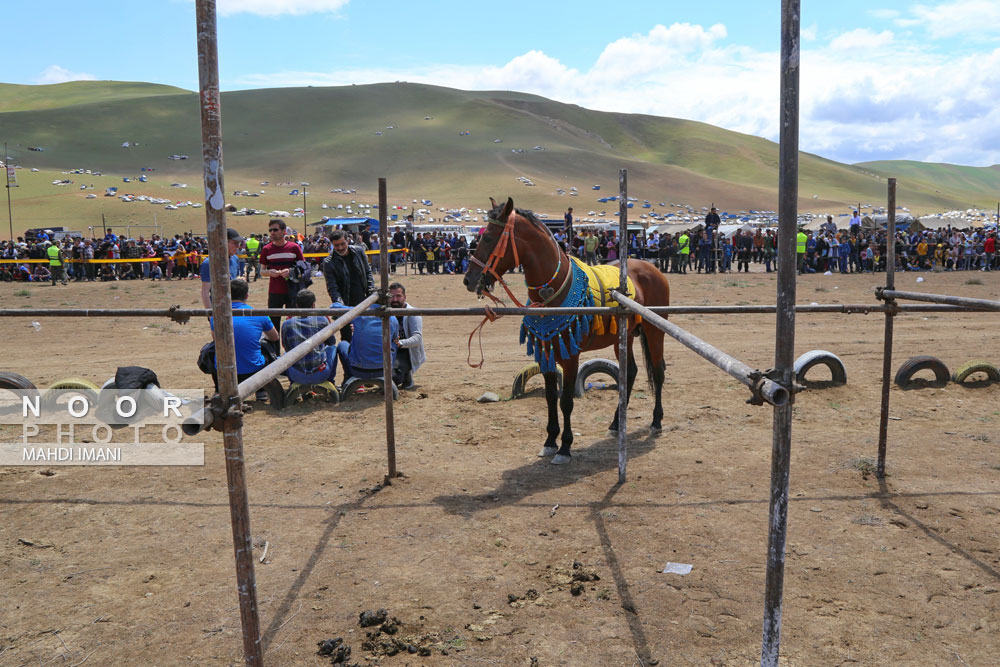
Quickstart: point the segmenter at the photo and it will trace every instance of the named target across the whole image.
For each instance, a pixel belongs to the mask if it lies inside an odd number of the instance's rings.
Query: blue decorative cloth
[[[520,343],[526,343],[526,353],[533,356],[543,373],[556,372],[556,359],[566,359],[579,353],[583,338],[589,333],[592,322],[592,315],[550,315],[548,316],[524,316],[520,333]],[[567,293],[560,307],[590,307],[594,305],[587,274],[580,268],[576,262],[572,262],[571,283],[567,289]]]

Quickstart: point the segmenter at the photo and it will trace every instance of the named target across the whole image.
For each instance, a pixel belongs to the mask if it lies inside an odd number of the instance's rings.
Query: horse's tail
[[[655,391],[654,372],[658,370],[661,378],[665,372],[665,359],[661,358],[658,365],[658,368],[654,368],[647,338],[643,328],[640,324],[637,328],[641,345],[647,378],[647,382],[651,390]]]

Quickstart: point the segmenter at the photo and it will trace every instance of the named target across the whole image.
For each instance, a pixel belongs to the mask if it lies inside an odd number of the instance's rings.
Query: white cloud
[[[817,38],[818,30],[817,26],[813,24],[809,26],[801,29],[801,36],[803,41],[813,41]]]
[[[1000,4],[994,0],[954,0],[936,5],[915,5],[911,10],[914,18],[902,20],[901,25],[918,25],[924,27],[932,38],[947,38],[961,35],[975,39],[996,40],[995,27],[1000,21]]]
[[[948,55],[916,41],[894,41],[892,33],[858,29],[801,51],[800,148],[846,163],[883,158],[946,161],[983,166],[1000,163],[1000,105],[993,104],[1000,96],[1000,50],[963,57]],[[238,83],[254,86],[333,85],[402,80],[473,90],[517,90],[596,110],[639,113],[696,120],[777,141],[779,131],[779,53],[764,51],[726,43],[727,31],[721,24],[707,29],[686,24],[657,26],[648,33],[620,39],[608,45],[589,68],[573,69],[541,51],[531,50],[501,66],[439,65],[413,70],[356,70],[333,73],[287,72],[251,77]]]
[[[49,65],[39,76],[35,78],[35,82],[39,84],[51,84],[82,80],[97,80],[94,75],[87,73],[77,73],[69,70],[58,65]]]
[[[349,0],[219,0],[217,6],[219,15],[224,16],[245,13],[269,17],[284,15],[302,15],[318,13],[335,13],[348,4]]]
[[[881,48],[892,42],[894,38],[893,32],[887,30],[877,33],[865,28],[860,28],[840,35],[834,38],[830,43],[830,47],[835,50],[848,50],[863,49],[875,47]]]

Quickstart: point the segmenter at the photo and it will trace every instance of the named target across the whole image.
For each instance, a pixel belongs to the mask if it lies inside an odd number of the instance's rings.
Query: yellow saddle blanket
[[[573,256],[573,261],[587,275],[589,288],[595,307],[617,307],[617,303],[610,294],[611,289],[619,287],[620,281],[620,268],[616,266],[604,265],[590,266]],[[605,321],[608,321],[607,332],[613,334],[617,333],[617,318],[609,316],[593,317],[593,332],[599,335],[605,333]],[[629,298],[635,299],[637,294],[633,280],[627,276],[626,292]],[[635,323],[641,322],[641,316],[633,315],[631,319]]]

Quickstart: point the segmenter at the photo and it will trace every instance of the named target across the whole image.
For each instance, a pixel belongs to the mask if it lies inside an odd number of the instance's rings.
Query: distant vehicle
[[[41,171],[37,168],[31,168],[30,172],[38,172]]]
[[[495,139],[493,143],[497,144],[502,143],[502,140],[500,139]]]
[[[592,190],[599,191],[601,188],[601,186],[599,185],[593,185],[592,188]]]
[[[542,146],[538,145],[537,145],[533,147],[533,150],[540,151],[545,149]]]
[[[178,210],[178,207],[174,205],[170,204],[170,205],[165,206],[165,210]]]
[[[43,152],[45,148],[30,146],[28,148],[29,151],[39,152]]]

